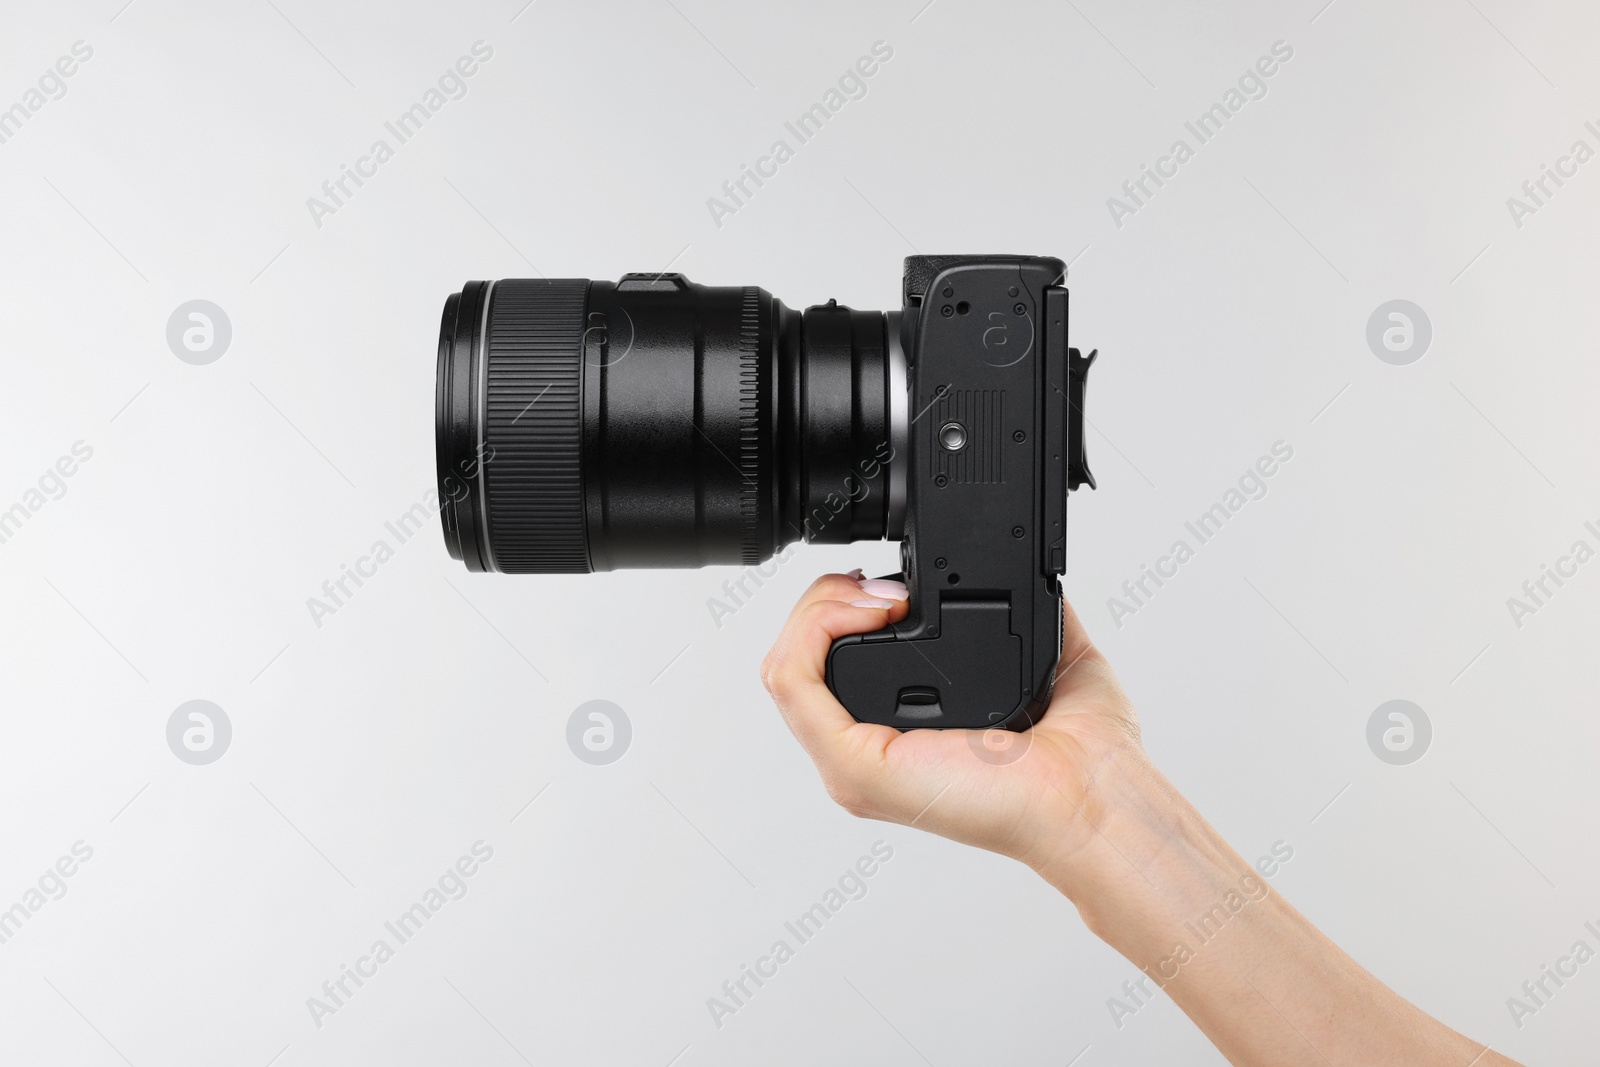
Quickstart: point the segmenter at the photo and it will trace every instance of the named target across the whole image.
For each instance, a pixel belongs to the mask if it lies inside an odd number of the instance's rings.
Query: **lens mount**
[[[885,314],[887,379],[887,414],[890,455],[888,462],[887,497],[884,535],[886,539],[899,540],[903,538],[908,489],[909,449],[909,394],[908,367],[902,332],[902,314],[899,310]]]

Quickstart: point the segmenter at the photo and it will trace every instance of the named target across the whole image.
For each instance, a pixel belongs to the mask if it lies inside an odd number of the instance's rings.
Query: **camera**
[[[624,275],[619,281],[535,280],[470,281],[446,301],[439,339],[435,428],[442,525],[447,549],[470,570],[552,574],[619,569],[761,564],[788,544],[897,540],[910,597],[907,618],[878,631],[839,638],[828,653],[827,684],[857,720],[910,728],[1025,729],[1043,715],[1059,665],[1068,490],[1095,485],[1084,452],[1083,394],[1092,361],[1069,346],[1065,265],[1056,258],[1006,255],[917,256],[904,262],[902,308],[885,314],[828,303],[796,312],[757,286],[705,286],[673,273]]]

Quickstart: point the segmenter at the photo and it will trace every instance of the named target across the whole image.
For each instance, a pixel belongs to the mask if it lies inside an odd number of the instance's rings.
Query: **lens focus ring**
[[[582,342],[587,285],[585,280],[507,280],[496,283],[490,294],[480,357],[483,389],[479,398],[482,451],[480,501],[487,528],[486,562],[490,569],[506,572],[581,573],[591,571],[586,537],[582,469]]]

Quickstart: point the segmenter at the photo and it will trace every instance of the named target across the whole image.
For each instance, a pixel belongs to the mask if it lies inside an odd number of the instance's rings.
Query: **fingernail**
[[[864,578],[864,573],[862,569],[858,568],[848,572],[847,576],[858,582]]]
[[[896,606],[896,602],[888,600],[873,598],[861,599],[850,602],[852,606],[868,608],[885,609],[890,609]]]
[[[863,592],[876,596],[898,601],[908,601],[908,589],[904,583],[888,579],[870,579],[858,582]]]

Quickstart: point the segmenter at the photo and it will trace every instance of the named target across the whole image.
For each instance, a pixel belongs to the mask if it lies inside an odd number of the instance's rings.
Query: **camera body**
[[[905,260],[902,310],[883,314],[828,304],[795,311],[756,286],[704,286],[676,274],[629,274],[614,282],[577,279],[471,281],[446,301],[439,339],[435,428],[443,530],[448,551],[470,570],[551,574],[633,568],[760,564],[788,543],[899,540],[910,614],[884,630],[838,639],[827,657],[827,683],[855,718],[898,728],[1026,728],[1044,712],[1059,663],[1067,490],[1093,482],[1084,460],[1082,403],[1089,358],[1068,347],[1065,266],[1048,256],[918,256]]]
[[[1084,454],[1082,413],[1087,371],[1092,361],[1067,345],[1068,303],[1063,264],[1054,258],[1005,256],[913,256],[905,264],[900,336],[907,349],[906,503],[901,541],[902,575],[911,595],[907,618],[882,630],[835,640],[828,658],[826,681],[856,719],[908,728],[1025,729],[1043,714],[1054,682],[1061,650],[1061,574],[1065,571],[1067,492],[1093,482]]]

